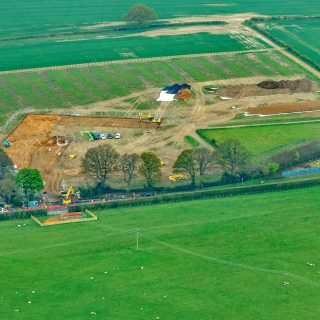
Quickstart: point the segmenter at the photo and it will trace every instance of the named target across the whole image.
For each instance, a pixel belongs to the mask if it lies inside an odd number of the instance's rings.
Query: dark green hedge
[[[110,208],[125,207],[148,205],[170,202],[185,201],[193,200],[225,197],[241,195],[254,194],[268,192],[272,192],[295,189],[311,187],[320,185],[320,178],[316,178],[316,179],[293,182],[282,182],[241,187],[234,187],[222,189],[210,190],[203,190],[174,194],[167,194],[144,198],[140,198],[124,201],[125,200],[118,201],[100,202],[78,205],[70,207],[70,211],[81,211],[86,209],[91,210],[97,210]]]
[[[42,209],[36,209],[38,210],[23,211],[19,211],[11,212],[3,214],[0,214],[0,221],[3,220],[4,220],[23,219],[32,217],[31,216],[31,215],[36,216],[43,216],[47,215],[47,211]]]

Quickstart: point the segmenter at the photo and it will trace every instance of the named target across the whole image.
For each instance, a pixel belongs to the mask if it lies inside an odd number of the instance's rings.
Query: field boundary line
[[[320,122],[320,119],[315,119],[317,120],[309,120],[295,121],[291,121],[270,123],[252,124],[235,125],[225,126],[220,126],[208,128],[200,129],[198,130],[206,130],[225,129],[240,128],[251,127],[270,126],[284,125],[297,124],[313,123],[317,123]]]
[[[241,263],[235,262],[214,257],[201,254],[169,243],[164,241],[155,239],[147,236],[141,236],[141,237],[164,246],[171,249],[196,257],[200,258],[204,260],[210,261],[221,264],[227,265],[233,267],[238,267],[244,269],[265,273],[275,274],[284,276],[291,277],[302,282],[316,287],[320,287],[320,283],[314,281],[303,277],[294,273],[288,272],[284,270],[272,269],[260,267],[256,267]]]
[[[92,62],[66,65],[45,67],[33,68],[21,69],[4,71],[0,71],[0,75],[7,75],[12,74],[23,73],[42,72],[56,70],[62,70],[74,68],[100,67],[116,64],[142,63],[154,61],[164,61],[173,59],[186,58],[209,57],[223,55],[233,55],[241,53],[250,53],[270,51],[274,51],[274,48],[264,48],[262,49],[258,49],[240,50],[234,51],[214,52],[208,53],[190,54],[180,55],[162,56],[145,58],[127,59],[106,61],[96,62]]]
[[[185,254],[200,258],[204,260],[211,261],[215,263],[227,265],[232,267],[236,267],[253,271],[272,274],[281,275],[293,278],[302,282],[316,287],[320,287],[320,283],[296,274],[282,270],[274,269],[259,267],[252,266],[245,264],[223,259],[201,254],[169,243],[162,240],[159,240],[147,235],[145,235],[141,232],[142,230],[140,229],[140,238],[145,239],[158,244]],[[118,227],[108,225],[107,228],[113,231],[117,231],[123,233],[126,231]],[[132,234],[136,234],[136,230],[132,228]],[[117,209],[121,212],[123,210]]]

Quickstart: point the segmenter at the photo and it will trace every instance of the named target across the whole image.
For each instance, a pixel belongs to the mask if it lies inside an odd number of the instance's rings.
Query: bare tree
[[[95,179],[99,184],[105,185],[108,176],[112,171],[117,160],[119,155],[112,146],[105,144],[107,145],[103,145],[89,149],[86,153],[84,158],[82,160],[81,167],[83,171],[88,175]]]
[[[232,139],[229,139],[222,143],[218,147],[218,153],[219,153],[222,166],[233,176],[237,176],[244,167],[249,164],[250,156],[249,151],[245,147],[241,145],[240,141]]]
[[[11,160],[8,155],[4,152],[4,150],[0,148],[0,179],[5,176],[5,174],[9,172],[11,166],[12,168],[13,164]]]
[[[187,149],[183,151],[182,151],[180,155],[178,157],[173,166],[173,168],[177,171],[182,172],[186,172],[190,176],[192,183],[193,186],[197,185],[196,184],[196,174],[197,164],[194,157],[194,150],[192,149]]]
[[[142,163],[141,164],[139,168],[140,173],[145,177],[148,187],[152,188],[156,180],[160,177],[161,173],[161,161],[154,153],[150,152],[145,152],[141,154],[140,158]]]
[[[194,150],[193,155],[194,159],[198,165],[198,168],[200,177],[203,177],[211,165],[212,166],[216,161],[216,157],[214,152],[213,151],[206,148],[198,148]]]
[[[6,174],[0,181],[0,197],[2,197],[5,201],[7,203],[11,203],[14,197],[17,193],[17,187],[15,181],[15,177],[11,174]]]
[[[130,187],[134,173],[135,169],[136,170],[139,159],[139,155],[137,154],[124,154],[119,158],[118,165],[119,169],[121,170],[123,174],[124,180],[128,185]]]

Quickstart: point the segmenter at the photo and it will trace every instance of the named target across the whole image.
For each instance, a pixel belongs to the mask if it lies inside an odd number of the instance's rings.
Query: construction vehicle
[[[10,142],[7,140],[6,139],[3,143],[3,147],[7,148],[11,146]]]
[[[169,179],[172,181],[176,182],[178,180],[185,179],[186,177],[185,175],[181,174],[176,174],[169,176]]]
[[[139,120],[140,122],[144,122],[153,124],[157,124],[158,126],[160,125],[162,120],[161,117],[157,117],[150,114],[139,113]]]
[[[60,198],[61,196],[63,205],[66,205],[71,204],[73,199],[80,199],[80,194],[79,192],[75,192],[73,187],[71,186],[69,186],[68,191],[66,191],[64,190],[59,192],[59,196]]]

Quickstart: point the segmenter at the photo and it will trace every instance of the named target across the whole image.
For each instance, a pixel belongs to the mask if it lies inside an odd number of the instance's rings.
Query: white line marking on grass
[[[151,238],[147,236],[142,236],[142,237],[171,249],[190,255],[209,261],[234,267],[237,267],[249,270],[265,273],[276,274],[283,275],[285,272],[287,276],[300,281],[304,283],[312,285],[320,288],[320,283],[303,277],[293,273],[282,270],[272,269],[252,266],[240,263],[235,262],[214,257],[205,255],[186,249],[180,247],[175,245],[170,244],[164,241]]]

